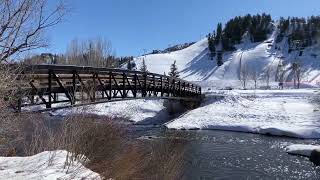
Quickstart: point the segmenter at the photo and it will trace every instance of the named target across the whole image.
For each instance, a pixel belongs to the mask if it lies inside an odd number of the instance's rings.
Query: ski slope
[[[320,82],[320,45],[306,48],[302,56],[298,56],[298,52],[293,51],[292,53],[288,54],[288,45],[285,38],[281,43],[274,43],[278,32],[276,29],[265,42],[254,43],[244,40],[242,44],[236,45],[236,51],[230,52],[225,52],[223,55],[224,64],[220,67],[216,66],[216,58],[210,59],[207,38],[201,40],[185,49],[169,53],[159,54],[154,54],[138,57],[133,60],[138,70],[140,68],[144,58],[148,71],[151,72],[161,74],[167,74],[170,70],[170,65],[176,62],[181,78],[191,81],[210,82],[223,80],[231,82],[240,80],[240,69],[245,67],[250,74],[254,72],[256,73],[259,81],[263,81],[266,79],[267,73],[270,74],[270,81],[275,83],[278,66],[281,61],[284,65],[284,80],[290,84],[293,80],[293,73],[291,69],[292,62],[297,62],[302,65],[302,84],[306,84],[306,86],[317,87]]]
[[[148,71],[151,72],[161,74],[168,74],[171,65],[176,61],[176,64],[181,73],[181,77],[187,79],[191,81],[195,81],[200,80],[209,75],[214,71],[215,65],[208,57],[208,43],[206,39],[204,39],[187,48],[182,50],[169,53],[161,54],[154,54],[138,57],[134,59],[134,61],[138,69],[140,68],[144,59],[147,66]]]

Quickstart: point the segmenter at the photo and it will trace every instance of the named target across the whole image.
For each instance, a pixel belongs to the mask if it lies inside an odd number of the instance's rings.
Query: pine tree
[[[128,59],[127,68],[128,70],[132,70],[131,58],[130,60],[130,58]]]
[[[141,72],[148,72],[147,69],[147,67],[145,63],[145,59],[144,58],[141,66],[140,69]]]
[[[215,37],[215,31],[212,36],[211,32],[210,34],[209,32],[208,39],[208,46],[210,53],[211,60],[213,60],[213,56],[214,58],[216,54],[215,41],[214,43]]]
[[[176,61],[174,61],[174,62],[171,66],[169,74],[169,76],[175,78],[179,78],[179,73],[176,65]]]
[[[216,45],[219,44],[220,40],[221,38],[222,40],[222,30],[223,32],[222,27],[222,23],[218,23],[216,33],[215,43]]]
[[[217,64],[218,66],[222,66],[223,64],[223,56],[222,52],[218,52],[217,59]]]

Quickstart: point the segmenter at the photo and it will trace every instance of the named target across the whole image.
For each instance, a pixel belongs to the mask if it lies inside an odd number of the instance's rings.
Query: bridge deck
[[[147,97],[156,97],[195,100],[198,101],[201,95],[201,87],[183,80],[162,75],[137,71],[132,71],[117,69],[102,68],[54,65],[36,65],[24,67],[22,72],[19,76],[21,92],[20,90],[19,111],[23,106],[38,105],[45,105],[48,109],[52,108],[52,105],[58,103],[70,103],[65,106],[70,106],[111,101],[118,99],[125,99]]]

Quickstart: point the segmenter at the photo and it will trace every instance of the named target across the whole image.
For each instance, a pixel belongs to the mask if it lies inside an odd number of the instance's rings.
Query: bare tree
[[[248,68],[246,63],[242,63],[240,71],[240,80],[242,83],[243,88],[246,89],[247,83],[249,77],[249,73]]]
[[[302,68],[301,69],[301,64],[297,63],[293,63],[292,66],[293,71],[294,75],[294,87],[299,89],[301,84],[301,81],[303,77],[304,72]]]
[[[12,139],[18,136],[18,127],[23,119],[20,114],[13,113],[12,109],[8,108],[21,103],[21,93],[19,89],[20,84],[18,75],[21,69],[6,64],[8,62],[18,56],[20,53],[39,48],[44,47],[48,45],[47,41],[44,35],[44,31],[49,28],[56,25],[62,21],[67,11],[63,2],[59,2],[56,6],[48,8],[48,4],[46,0],[0,0],[0,65],[0,91],[0,138],[9,138],[9,144],[11,143]]]
[[[68,61],[69,64],[87,66],[105,67],[110,65],[111,63],[107,61],[111,59],[110,57],[114,57],[114,50],[113,50],[111,42],[107,40],[104,38],[99,37],[97,38],[80,41],[77,39],[72,40],[69,45],[68,45],[66,54]]]
[[[271,87],[270,86],[270,79],[271,71],[271,67],[269,66],[266,71],[265,74],[265,79],[267,88]]]
[[[256,90],[257,88],[258,75],[257,70],[253,69],[252,69],[250,72],[251,79],[254,81],[254,86]]]
[[[49,28],[56,25],[62,21],[66,13],[66,6],[62,1],[57,4],[54,8],[49,10],[47,0],[1,0],[0,3],[0,62],[7,61],[14,55],[27,51],[48,46],[47,40],[43,36],[44,31]]]

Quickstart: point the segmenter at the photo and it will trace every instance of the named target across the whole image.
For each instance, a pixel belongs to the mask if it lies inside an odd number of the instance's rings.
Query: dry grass
[[[2,148],[0,150],[0,156],[10,155],[14,154],[14,146],[12,142],[14,142],[19,139],[18,135],[22,125],[20,120],[21,118],[21,114],[15,114],[13,109],[7,107],[12,107],[13,104],[17,104],[18,99],[19,99],[16,95],[19,89],[18,86],[18,80],[17,75],[13,71],[19,71],[19,67],[13,69],[3,63],[0,67],[0,136]]]
[[[17,155],[33,155],[44,151],[59,150],[66,150],[70,153],[66,159],[66,164],[65,168],[68,169],[70,164],[75,160],[83,162],[89,160],[86,166],[90,169],[100,174],[107,179],[109,178],[118,179],[141,179],[160,180],[183,179],[183,172],[185,151],[187,142],[175,139],[164,139],[138,140],[130,137],[125,129],[127,128],[115,123],[111,119],[91,116],[80,115],[67,117],[59,123],[53,125],[48,122],[43,114],[20,114],[25,118],[19,118],[21,122],[18,130],[15,139],[19,139],[12,142],[8,152],[12,152],[12,146],[14,149],[14,154],[9,154],[12,156]]]
[[[106,178],[123,179],[133,179],[168,180],[183,179],[183,173],[185,150],[186,142],[175,140],[154,140],[150,141],[135,141],[127,146],[123,151],[117,153],[117,156],[112,157],[111,159],[106,157],[101,159],[97,162],[90,163],[89,166],[92,170],[98,172]]]

